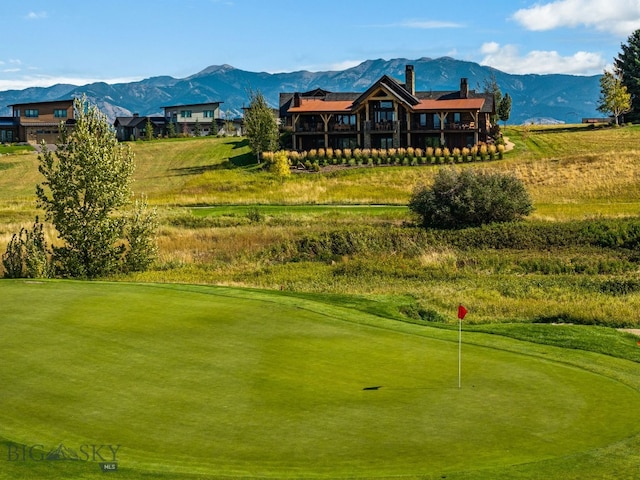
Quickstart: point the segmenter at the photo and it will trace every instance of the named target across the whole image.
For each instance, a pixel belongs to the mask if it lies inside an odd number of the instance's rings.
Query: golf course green
[[[508,478],[516,472],[546,471],[549,479],[589,457],[591,461],[621,442],[638,442],[640,427],[640,391],[632,385],[588,367],[597,364],[612,370],[632,362],[576,351],[565,356],[560,348],[536,345],[529,350],[526,343],[480,333],[464,333],[462,349],[462,388],[458,388],[458,331],[402,323],[351,309],[274,292],[209,286],[58,281],[1,280],[0,285],[0,479],[105,478],[99,463],[118,463],[112,478],[368,478]],[[79,455],[77,461],[46,460],[46,454],[60,446]]]

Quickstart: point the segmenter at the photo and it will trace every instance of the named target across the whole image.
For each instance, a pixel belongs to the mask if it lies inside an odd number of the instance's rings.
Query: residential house
[[[196,130],[199,130],[200,135],[217,134],[218,129],[222,126],[223,121],[221,117],[220,106],[221,102],[211,102],[207,103],[169,106],[163,107],[165,120],[167,124],[170,122],[174,124],[174,129],[176,134],[191,135],[196,135]]]
[[[57,100],[59,101],[35,102],[9,105],[12,109],[13,126],[1,126],[9,123],[4,116],[4,121],[0,123],[0,128],[9,142],[8,136],[13,137],[11,141],[20,142],[39,143],[43,141],[47,143],[56,143],[59,139],[61,122],[71,128],[75,125],[73,100]],[[4,135],[0,132],[0,138]]]
[[[300,93],[280,93],[280,114],[281,126],[292,133],[292,148],[302,151],[317,148],[384,148],[446,146],[451,148],[468,146],[490,141],[491,115],[495,113],[494,95],[470,91],[467,78],[461,78],[459,91],[416,91],[414,66],[407,64],[405,72],[405,83],[385,75],[363,93],[336,93],[321,89]]]
[[[114,124],[118,141],[126,141],[142,139],[146,138],[146,132],[148,123],[150,122],[153,130],[153,137],[156,138],[165,135],[167,122],[165,117],[155,116],[142,116],[135,114],[131,117],[116,117]]]
[[[0,117],[0,143],[12,143],[18,140],[18,122],[12,117]]]

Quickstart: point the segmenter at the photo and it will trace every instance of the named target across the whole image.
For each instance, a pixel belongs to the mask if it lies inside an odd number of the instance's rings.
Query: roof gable
[[[384,75],[353,102],[353,108],[357,109],[359,105],[365,102],[373,96],[381,89],[388,93],[391,96],[396,98],[399,102],[404,104],[411,108],[420,103],[419,100],[405,89],[406,88],[396,80],[386,75]]]

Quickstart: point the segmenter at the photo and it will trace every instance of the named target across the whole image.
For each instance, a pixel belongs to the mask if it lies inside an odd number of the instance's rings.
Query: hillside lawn
[[[553,245],[535,248],[464,248],[449,244],[417,246],[404,242],[390,250],[355,251],[317,258],[275,258],[272,252],[321,235],[367,227],[372,243],[383,242],[391,228],[400,228],[410,236],[415,224],[406,205],[415,186],[430,183],[437,169],[452,167],[446,165],[331,168],[318,174],[298,172],[285,179],[277,178],[257,165],[244,138],[208,138],[174,139],[130,143],[136,158],[134,193],[146,195],[161,219],[158,261],[149,272],[112,280],[147,282],[207,283],[299,292],[361,295],[423,318],[445,318],[458,301],[467,303],[474,313],[472,322],[558,322],[633,327],[639,326],[640,294],[639,256],[634,249],[588,245]],[[532,126],[507,128],[505,133],[516,146],[503,160],[458,165],[454,168],[480,168],[516,174],[523,180],[533,199],[535,210],[526,222],[534,230],[551,225],[635,218],[640,209],[640,152],[637,147],[640,127],[606,128],[579,125],[549,127]],[[35,208],[34,185],[41,180],[35,154],[0,156],[0,252],[21,226],[28,226],[38,212]],[[48,228],[49,243],[55,242],[55,232]],[[625,286],[616,293],[616,282]]]
[[[390,320],[348,307],[335,298],[329,303],[278,292],[203,286],[57,281],[3,280],[0,290],[3,367],[0,371],[0,435],[4,451],[0,479],[104,479],[97,460],[63,461],[17,459],[18,445],[41,444],[46,452],[61,444],[80,453],[82,445],[118,445],[116,478],[293,478],[384,477],[469,479],[544,478],[551,479],[632,478],[640,463],[640,374],[637,363],[592,352],[531,343],[483,333],[464,332],[462,388],[457,387],[458,332]],[[564,342],[582,334],[565,330]]]

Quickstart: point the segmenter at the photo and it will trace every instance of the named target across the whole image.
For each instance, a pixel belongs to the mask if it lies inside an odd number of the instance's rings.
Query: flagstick
[[[461,339],[462,329],[461,331],[462,320],[463,319],[459,318],[459,338],[458,359],[458,387],[460,390],[461,386]]]

